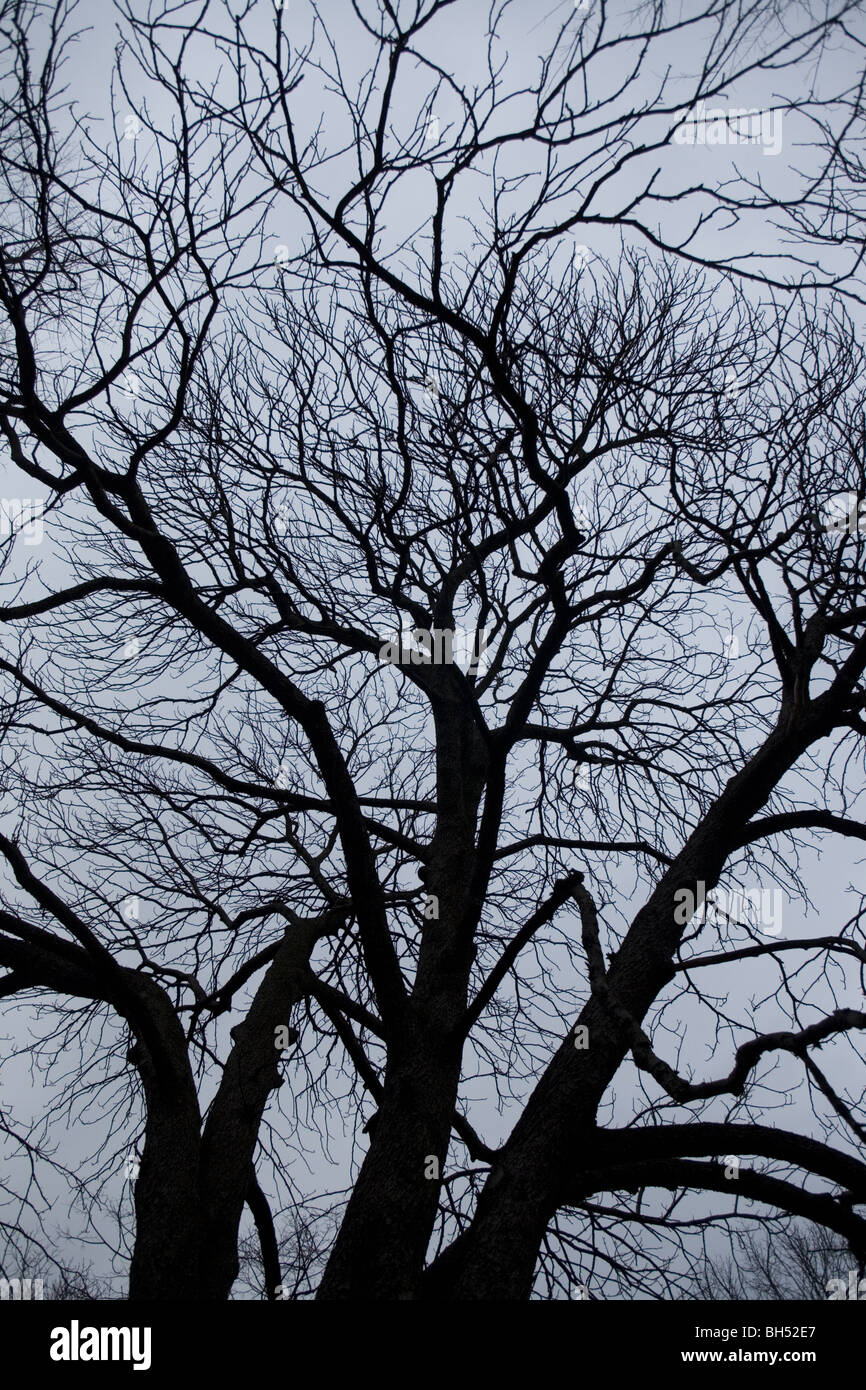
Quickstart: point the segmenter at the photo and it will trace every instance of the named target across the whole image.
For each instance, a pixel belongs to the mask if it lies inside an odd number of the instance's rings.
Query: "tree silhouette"
[[[111,125],[64,85],[86,48],[87,9],[0,0],[4,46],[1,417],[13,494],[3,546],[3,888],[0,999],[29,1035],[5,1061],[27,1054],[51,1087],[44,1120],[4,1119],[14,1166],[12,1248],[46,1211],[40,1186],[66,1124],[74,1148],[60,1151],[89,1226],[129,1269],[131,1299],[228,1299],[250,1208],[269,1297],[282,1282],[279,1230],[297,1234],[298,1297],[329,1237],[317,1298],[461,1300],[571,1296],[574,1285],[661,1295],[678,1290],[677,1252],[747,1207],[817,1222],[863,1258],[862,914],[791,932],[791,911],[816,891],[815,845],[860,839],[866,655],[862,534],[838,499],[865,495],[861,263],[862,6],[708,2],[481,10],[467,0],[353,0],[339,6],[121,3]],[[340,1192],[308,1174],[316,1145],[340,1164]],[[86,1165],[76,1157],[85,1119],[99,1136]],[[797,1095],[797,1120],[779,1127],[772,1112]]]
[[[825,1301],[834,1279],[848,1286],[851,1272],[851,1257],[847,1245],[818,1226],[805,1222],[793,1221],[776,1231],[741,1231],[732,1236],[732,1256],[709,1260],[697,1275],[696,1286],[700,1297],[709,1300],[748,1300],[777,1301],[800,1300]]]

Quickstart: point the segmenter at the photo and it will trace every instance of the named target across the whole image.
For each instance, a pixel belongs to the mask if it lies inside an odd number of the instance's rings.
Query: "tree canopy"
[[[0,422],[6,453],[3,508],[0,997],[9,1041],[0,1062],[14,1082],[27,1055],[46,1107],[16,1093],[0,1116],[8,1149],[3,1260],[52,1241],[51,1183],[68,1183],[78,1230],[140,1299],[228,1299],[254,1226],[266,1298],[466,1300],[568,1297],[578,1287],[671,1296],[719,1227],[789,1215],[818,1224],[866,1260],[862,904],[839,917],[828,893],[862,839],[866,626],[863,577],[863,8],[861,0],[531,5],[450,0],[342,0],[339,5],[119,0],[115,60],[95,83],[87,46],[107,43],[93,5],[0,0],[3,47]]]

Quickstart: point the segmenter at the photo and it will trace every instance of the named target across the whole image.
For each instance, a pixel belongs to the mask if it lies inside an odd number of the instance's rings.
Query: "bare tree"
[[[709,1260],[697,1275],[696,1286],[700,1298],[708,1300],[747,1300],[778,1301],[799,1300],[826,1301],[834,1279],[847,1284],[851,1267],[851,1256],[847,1245],[820,1227],[807,1222],[794,1221],[773,1232],[748,1230],[737,1233],[732,1242],[732,1255]]]
[[[73,7],[0,0],[4,53],[0,423],[18,488],[3,545],[3,889],[0,997],[26,1038],[4,1064],[44,1070],[49,1136],[101,1116],[95,1153],[74,1165],[79,1218],[130,1273],[130,1298],[228,1299],[250,1210],[269,1296],[283,1283],[279,1236],[341,1206],[317,1297],[461,1300],[569,1296],[575,1282],[660,1296],[682,1291],[682,1252],[747,1207],[811,1220],[864,1256],[862,914],[782,938],[779,904],[812,901],[815,844],[866,837],[862,816],[866,639],[859,501],[866,493],[861,295],[862,3],[562,6],[562,14],[458,0],[352,0],[338,7],[121,4],[111,130],[63,86],[80,46]],[[7,1143],[39,1172],[57,1161],[11,1113]],[[6,1229],[14,1244],[47,1209],[28,1187]],[[317,1145],[341,1164],[342,1191],[333,1194],[308,1158]],[[795,155],[764,170],[779,122]],[[792,1093],[810,1103],[785,1127],[772,1114]],[[301,1252],[305,1280],[321,1250]]]
[[[314,1296],[334,1235],[334,1221],[317,1214],[296,1213],[293,1220],[273,1241],[259,1230],[243,1235],[239,1245],[239,1272],[233,1294],[262,1300],[279,1301],[294,1301]]]

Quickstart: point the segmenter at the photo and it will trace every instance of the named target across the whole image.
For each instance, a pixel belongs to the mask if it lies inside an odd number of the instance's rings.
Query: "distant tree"
[[[26,1284],[28,1301],[83,1301],[87,1302],[107,1300],[119,1297],[119,1288],[112,1278],[97,1274],[88,1261],[65,1262],[57,1257],[56,1252],[40,1249],[38,1244],[25,1238],[18,1243],[16,1251],[17,1257],[5,1262],[0,1277],[11,1282],[17,1280],[23,1291]]]
[[[120,1291],[117,1285],[113,1285],[110,1279],[100,1276],[87,1266],[62,1271],[61,1275],[48,1281],[46,1285],[45,1298],[54,1301],[92,1302],[116,1299]]]
[[[807,1222],[795,1221],[772,1231],[750,1229],[736,1233],[731,1240],[732,1256],[708,1260],[696,1276],[697,1297],[708,1300],[805,1300],[826,1301],[831,1281],[840,1279],[847,1285],[853,1259],[847,1245],[821,1227]]]
[[[542,6],[455,0],[357,0],[335,5],[121,2],[111,128],[78,26],[105,8],[0,0],[4,92],[0,115],[0,427],[10,458],[1,547],[0,986],[9,1092],[28,1064],[48,1099],[4,1104],[3,1207],[9,1250],[57,1219],[46,1176],[71,1182],[82,1236],[129,1270],[131,1299],[228,1299],[254,1225],[265,1294],[284,1282],[323,1299],[477,1300],[678,1293],[690,1243],[748,1210],[804,1218],[865,1253],[863,914],[790,931],[790,907],[823,885],[813,847],[863,839],[866,655],[863,297],[863,10],[859,1]],[[70,83],[74,59],[86,65],[88,110]],[[775,1109],[796,1096],[787,1127]]]
[[[334,1235],[335,1222],[327,1217],[303,1214],[298,1212],[292,1221],[272,1236],[261,1229],[244,1233],[239,1242],[239,1275],[234,1287],[234,1296],[274,1301],[293,1301],[312,1297],[318,1285]]]

